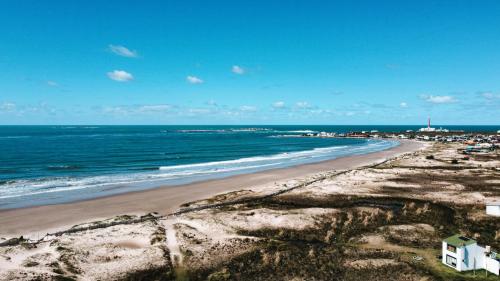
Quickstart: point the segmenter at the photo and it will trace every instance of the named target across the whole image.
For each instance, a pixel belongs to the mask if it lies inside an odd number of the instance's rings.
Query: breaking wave
[[[165,184],[170,185],[186,183],[208,179],[227,177],[231,175],[247,173],[276,168],[288,167],[296,165],[317,162],[336,158],[344,156],[362,154],[387,149],[398,145],[396,141],[376,140],[368,140],[364,144],[336,146],[293,152],[262,156],[248,157],[231,160],[168,166],[151,167],[138,172],[96,176],[76,177],[61,177],[0,181],[0,199],[20,197],[48,193],[81,191],[97,192],[108,188],[124,186],[138,186],[135,190],[144,189],[140,187],[140,183],[147,183],[151,185]],[[79,169],[79,166],[63,166],[48,167],[54,169]]]

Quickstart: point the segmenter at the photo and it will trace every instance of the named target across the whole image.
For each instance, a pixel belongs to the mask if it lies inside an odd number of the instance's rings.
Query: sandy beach
[[[335,170],[346,170],[386,160],[395,156],[422,148],[423,144],[415,141],[402,141],[399,146],[387,150],[367,154],[344,157],[332,160],[286,168],[269,170],[255,173],[233,176],[226,178],[175,186],[164,186],[144,191],[135,192],[64,204],[41,206],[17,209],[0,210],[0,237],[9,237],[28,234],[39,235],[67,228],[76,224],[107,218],[123,214],[142,214],[154,212],[164,215],[178,210],[181,204],[188,202],[204,199],[221,193],[252,188],[263,187],[271,185],[275,182],[304,177],[308,175]]]

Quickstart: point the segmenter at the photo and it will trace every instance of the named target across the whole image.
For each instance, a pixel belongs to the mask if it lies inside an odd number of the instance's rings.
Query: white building
[[[500,202],[487,202],[486,205],[486,214],[489,215],[496,216],[500,216]]]
[[[419,132],[435,132],[436,130],[436,128],[428,127],[423,127],[425,128],[421,128],[420,127]]]
[[[459,271],[467,271],[477,269],[484,269],[499,276],[500,256],[494,252],[489,251],[488,247],[484,248],[478,245],[475,240],[457,234],[447,238],[442,242],[442,263]]]
[[[418,130],[421,132],[432,132],[436,131],[436,129],[431,127],[430,117],[429,116],[428,121],[427,127],[421,128]]]

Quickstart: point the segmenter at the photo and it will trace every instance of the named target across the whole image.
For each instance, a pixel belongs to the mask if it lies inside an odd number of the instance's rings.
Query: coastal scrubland
[[[330,171],[224,194],[198,201],[185,203],[179,211],[170,215],[147,214],[140,216],[125,215],[80,225],[37,239],[28,236],[2,238],[0,250],[0,280],[500,280],[492,274],[486,277],[485,272],[459,273],[443,265],[439,259],[442,239],[458,232],[473,238],[500,251],[500,218],[485,215],[484,201],[500,199],[500,154],[496,152],[464,156],[459,150],[460,144],[433,143],[418,151],[397,156],[384,162],[349,170]]]

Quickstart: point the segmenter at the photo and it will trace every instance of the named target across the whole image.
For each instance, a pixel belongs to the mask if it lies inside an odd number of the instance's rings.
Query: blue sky
[[[0,1],[0,124],[425,124],[428,115],[438,124],[500,124],[500,1],[348,1],[10,1]]]

